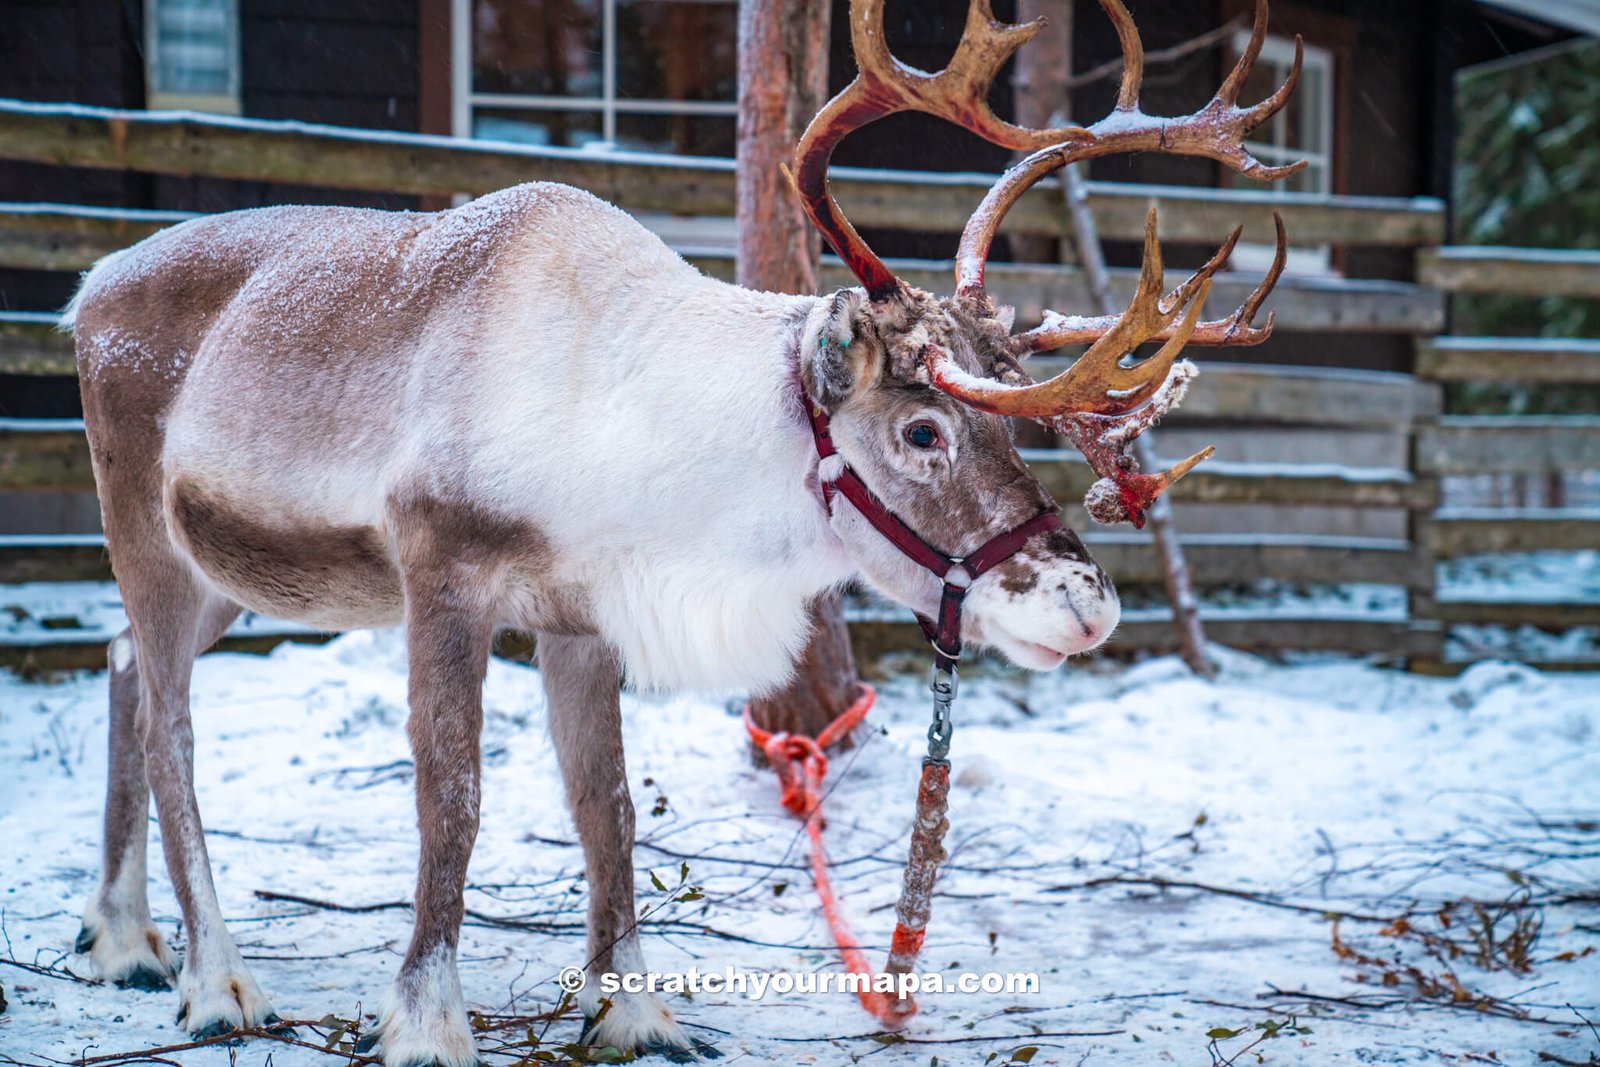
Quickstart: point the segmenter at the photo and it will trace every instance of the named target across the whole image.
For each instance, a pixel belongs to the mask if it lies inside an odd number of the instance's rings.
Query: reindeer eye
[[[934,447],[940,442],[940,434],[936,426],[931,423],[925,421],[914,423],[905,429],[904,434],[907,441],[916,448],[929,449]]]

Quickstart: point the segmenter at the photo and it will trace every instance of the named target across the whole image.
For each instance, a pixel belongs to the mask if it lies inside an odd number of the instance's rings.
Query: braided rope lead
[[[875,700],[876,692],[863,682],[859,698],[815,738],[779,731],[768,731],[756,725],[747,704],[743,718],[752,742],[763,751],[780,780],[782,806],[804,822],[810,845],[810,870],[825,920],[849,971],[865,979],[856,989],[863,1007],[887,1027],[896,1027],[918,1010],[913,997],[888,991],[872,987],[877,974],[841,912],[831,883],[822,834],[825,823],[820,808],[828,761],[823,749],[841,740],[862,721]],[[940,864],[947,858],[942,845],[948,826],[949,763],[930,757],[923,762],[910,848],[885,975],[910,975],[921,950],[931,909],[931,899]]]
[[[949,827],[947,815],[950,764],[942,759],[924,758],[919,786],[911,843],[900,896],[895,911],[897,920],[885,969],[890,975],[911,974],[923,944],[931,909],[932,895],[941,864],[948,858],[942,844]],[[897,1018],[906,1019],[918,1009],[913,999],[908,995],[894,999],[890,1007]]]

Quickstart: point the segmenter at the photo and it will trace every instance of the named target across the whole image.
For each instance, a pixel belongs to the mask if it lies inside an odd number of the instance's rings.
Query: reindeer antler
[[[1156,211],[1152,206],[1147,217],[1142,267],[1135,295],[1126,312],[1110,319],[1086,353],[1068,370],[1043,383],[1011,384],[966,373],[941,350],[931,350],[925,361],[932,385],[976,408],[1010,416],[1048,418],[1069,413],[1123,414],[1145,404],[1166,380],[1177,355],[1197,330],[1199,313],[1210,290],[1212,276],[1226,260],[1240,235],[1238,228],[1208,262],[1163,299],[1163,264],[1156,226]],[[1122,357],[1142,344],[1160,338],[1167,341],[1155,356],[1133,367],[1121,367]]]
[[[1015,126],[996,117],[985,99],[991,83],[1005,61],[1043,26],[1043,19],[1020,25],[1001,24],[992,14],[990,0],[971,0],[963,37],[946,69],[933,75],[903,64],[891,54],[884,33],[884,0],[853,0],[850,15],[851,41],[860,73],[813,118],[797,146],[793,179],[808,216],[875,299],[884,299],[904,286],[867,245],[839,208],[828,188],[827,167],[835,146],[851,133],[880,118],[902,111],[918,111],[938,116],[963,127],[1000,146],[1016,151],[1031,151],[1090,136],[1080,126],[1041,130]]]
[[[971,0],[964,37],[948,67],[936,75],[914,70],[892,57],[883,34],[883,0],[851,0],[851,35],[860,73],[810,124],[797,150],[795,183],[808,215],[877,301],[906,292],[906,287],[866,245],[828,192],[826,169],[833,150],[843,137],[884,115],[914,109],[946,118],[1004,147],[1033,152],[1002,175],[965,225],[956,259],[956,299],[982,317],[996,314],[984,287],[985,267],[996,231],[1012,205],[1031,185],[1069,163],[1117,153],[1146,151],[1211,158],[1256,181],[1275,181],[1301,170],[1305,162],[1268,168],[1246,150],[1243,139],[1283,107],[1299,79],[1303,46],[1297,36],[1295,61],[1285,83],[1264,101],[1244,109],[1237,99],[1266,40],[1268,0],[1256,0],[1252,33],[1243,54],[1206,106],[1178,119],[1147,116],[1138,106],[1145,57],[1140,37],[1122,0],[1099,0],[1117,30],[1125,64],[1113,113],[1088,128],[1030,130],[1000,121],[985,103],[988,87],[1006,59],[1039,30],[1040,21],[1014,27],[994,20],[988,0]],[[1061,375],[1037,385],[1010,365],[1007,382],[980,378],[963,371],[937,344],[925,347],[924,363],[932,385],[974,407],[1003,414],[1037,418],[1071,437],[1102,477],[1090,499],[1092,513],[1105,522],[1127,517],[1140,526],[1149,501],[1210,453],[1209,449],[1158,475],[1141,474],[1126,450],[1132,439],[1178,402],[1195,372],[1192,364],[1174,362],[1185,343],[1221,346],[1257,344],[1271,334],[1273,318],[1256,328],[1253,318],[1283,270],[1288,244],[1281,218],[1275,215],[1277,246],[1273,264],[1253,293],[1227,318],[1202,323],[1198,317],[1215,272],[1225,263],[1240,233],[1237,229],[1206,264],[1164,298],[1161,256],[1151,209],[1138,291],[1121,316],[1067,317],[1047,310],[1041,325],[1008,339],[1009,355],[1016,357],[1073,343],[1091,343],[1088,352]],[[1144,342],[1165,341],[1156,356],[1132,367],[1121,366],[1122,357]]]
[[[1269,312],[1263,326],[1252,325],[1255,315],[1283,272],[1287,256],[1287,233],[1280,214],[1273,212],[1277,244],[1273,260],[1260,282],[1242,304],[1228,318],[1199,322],[1187,343],[1202,347],[1247,346],[1259,344],[1271,335],[1275,322],[1275,313]],[[1114,327],[1120,316],[1068,316],[1046,309],[1041,325],[1010,338],[1014,353],[1020,357],[1069,345],[1093,343]],[[1225,260],[1240,233],[1237,229],[1217,254]],[[1165,341],[1171,334],[1162,330],[1146,340]],[[1169,301],[1180,296],[1183,290],[1182,285],[1168,297]],[[1192,283],[1197,274],[1184,284]]]

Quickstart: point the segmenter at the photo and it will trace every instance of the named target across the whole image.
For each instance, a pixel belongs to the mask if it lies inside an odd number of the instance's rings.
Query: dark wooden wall
[[[441,13],[448,33],[448,4],[419,0],[241,0],[242,113],[247,116],[406,131],[419,130],[420,11],[433,11],[433,40],[449,40],[438,33]],[[0,96],[137,109],[145,107],[142,0],[0,0]],[[0,162],[0,200],[210,211],[302,202],[395,208],[417,207],[416,198],[264,183],[152,176]],[[73,416],[79,413],[75,380],[0,375],[0,415]],[[77,283],[76,273],[0,270],[0,310],[50,310],[63,306]]]
[[[1304,30],[1315,44],[1322,25],[1347,25],[1356,36],[1349,68],[1342,73],[1346,155],[1338,192],[1376,195],[1448,194],[1451,143],[1450,80],[1457,67],[1549,42],[1551,30],[1496,14],[1468,0],[1274,0],[1275,25]],[[292,119],[383,129],[449,132],[448,0],[242,0],[242,112],[251,117]],[[143,106],[142,0],[0,0],[0,96],[138,108]],[[141,176],[0,163],[0,198],[209,211],[299,201],[390,207],[418,206],[414,198],[258,183]],[[894,116],[840,146],[841,164],[953,170],[999,169],[1008,155],[963,131],[924,116]],[[923,0],[890,5],[886,31],[895,52],[914,65],[936,70],[947,61],[961,33],[967,0]],[[1219,25],[1248,0],[1129,0],[1151,52],[1180,43]],[[1214,49],[1148,72],[1144,101],[1152,112],[1180,113],[1201,104],[1222,76],[1221,54]],[[1149,155],[1096,161],[1090,174],[1099,179],[1214,185],[1220,180],[1215,165]],[[0,308],[36,309],[59,306],[71,292],[71,276],[0,271]],[[1074,68],[1081,71],[1118,55],[1114,35],[1096,0],[1075,0]],[[868,234],[884,254],[949,256],[954,234]],[[1351,250],[1343,263],[1352,275],[1404,278],[1410,267],[1404,254]],[[833,84],[838,89],[853,74],[846,29],[847,0],[834,0]],[[1078,91],[1071,110],[1080,119],[1105,113],[1114,91],[1114,78]],[[1355,360],[1363,365],[1400,365],[1401,345],[1373,341],[1379,350]],[[992,99],[1003,112],[1010,109],[1010,74],[1004,71]],[[1310,352],[1311,358],[1349,361],[1348,342]],[[1203,249],[1177,247],[1171,257],[1178,266],[1198,261]],[[995,0],[997,15],[1012,18],[1016,0]],[[1133,262],[1133,249],[1113,248],[1114,262]]]
[[[418,5],[415,0],[241,0],[242,113],[250,118],[287,119],[365,128],[416,132],[419,128],[419,76]],[[157,178],[153,207],[205,211],[306,202],[390,208],[416,207],[415,197],[260,183],[172,178]]]
[[[36,101],[68,101],[109,107],[142,107],[145,93],[141,39],[142,5],[138,0],[5,0],[0,3],[0,96]],[[0,162],[0,200],[65,202],[103,206],[141,205],[149,201],[150,179],[137,175]],[[69,296],[74,278],[40,273],[0,270],[0,309],[34,310],[59,306]]]

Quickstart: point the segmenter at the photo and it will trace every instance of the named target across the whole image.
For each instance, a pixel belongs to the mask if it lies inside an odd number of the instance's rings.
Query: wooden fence
[[[1600,625],[1600,603],[1447,599],[1437,594],[1437,562],[1472,553],[1592,548],[1600,544],[1600,513],[1593,509],[1496,511],[1441,508],[1440,478],[1494,472],[1534,475],[1600,467],[1600,417],[1455,416],[1444,412],[1444,382],[1600,383],[1600,342],[1443,337],[1449,294],[1491,291],[1600,296],[1600,254],[1444,246],[1444,213],[1438,201],[1308,196],[1090,183],[1090,205],[1103,237],[1127,240],[1141,235],[1146,205],[1158,200],[1165,241],[1211,242],[1242,221],[1249,239],[1267,240],[1272,210],[1282,211],[1295,244],[1375,246],[1416,252],[1416,280],[1286,278],[1270,301],[1281,331],[1401,335],[1417,339],[1416,374],[1238,364],[1202,357],[1203,375],[1172,425],[1390,431],[1407,441],[1406,461],[1391,467],[1210,461],[1178,484],[1171,496],[1181,503],[1385,511],[1406,516],[1405,535],[1392,538],[1241,533],[1185,536],[1190,565],[1201,589],[1247,585],[1262,579],[1309,585],[1369,583],[1407,591],[1407,610],[1382,615],[1229,611],[1207,616],[1208,633],[1216,641],[1257,650],[1316,649],[1392,654],[1419,663],[1445,661],[1447,627],[1465,624],[1560,626]],[[414,194],[480,193],[531,179],[570,181],[633,211],[726,216],[732,209],[733,175],[730,161],[597,154],[258,121],[0,101],[0,159]],[[72,271],[186,217],[181,213],[39,204],[0,204],[0,267]],[[834,185],[859,226],[958,231],[991,177],[844,170]],[[82,491],[94,488],[82,427],[76,420],[0,419],[0,491]],[[0,536],[0,583],[109,578],[102,542],[93,535]],[[70,338],[55,331],[52,313],[0,312],[0,375],[74,374]],[[1083,306],[1082,280],[1071,266],[994,264],[988,287],[1031,317],[1042,308]],[[1156,560],[1145,535],[1091,530],[1085,538],[1120,586],[1156,583]],[[67,635],[0,650],[0,662],[72,667],[102,660],[103,650]],[[1060,235],[1065,214],[1060,185],[1041,185],[1026,195],[1007,219],[1008,232]],[[1044,448],[1027,456],[1059,500],[1079,500],[1093,477],[1075,452]],[[921,645],[904,616],[860,613],[851,628],[863,654]],[[1124,648],[1170,648],[1171,630],[1160,610],[1129,611],[1114,643]],[[949,263],[895,260],[890,266],[911,282],[940,292],[949,289]],[[1255,280],[1224,276],[1215,287],[1215,307],[1239,300]],[[732,277],[731,257],[690,251],[689,259],[712,275]],[[824,286],[849,284],[842,267],[829,261]],[[1133,271],[1116,271],[1115,283],[1129,289]]]

